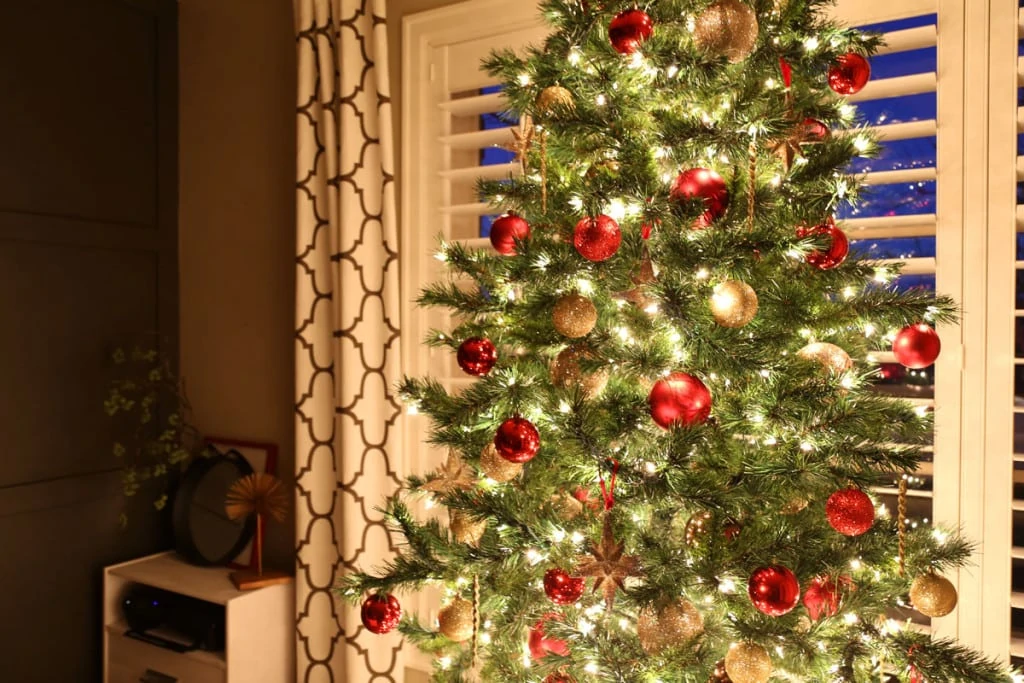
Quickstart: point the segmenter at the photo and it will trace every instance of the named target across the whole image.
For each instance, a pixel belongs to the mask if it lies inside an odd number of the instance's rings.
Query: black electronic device
[[[124,633],[129,637],[178,652],[196,650],[219,651],[225,648],[225,607],[186,596],[142,585],[134,585],[127,590],[122,600],[122,611],[129,629]]]

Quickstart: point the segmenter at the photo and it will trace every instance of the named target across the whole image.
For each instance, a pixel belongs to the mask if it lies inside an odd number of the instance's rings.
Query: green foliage
[[[820,238],[797,236],[796,226],[816,226],[861,197],[858,179],[844,173],[853,157],[877,152],[878,144],[824,81],[828,67],[841,53],[874,51],[880,40],[827,21],[820,0],[745,0],[758,14],[762,35],[753,54],[737,65],[697,49],[688,23],[710,0],[657,0],[643,4],[657,26],[638,60],[616,54],[608,43],[606,24],[631,1],[543,0],[540,7],[554,31],[544,44],[521,53],[495,51],[484,66],[504,82],[511,121],[527,113],[547,132],[547,208],[542,207],[540,174],[478,183],[481,196],[496,207],[521,213],[533,230],[512,258],[454,243],[441,245],[451,278],[425,288],[418,304],[454,311],[456,327],[432,332],[423,343],[453,351],[469,336],[488,336],[499,348],[499,363],[489,375],[454,393],[432,378],[405,378],[399,389],[404,400],[432,419],[429,442],[456,452],[474,469],[501,422],[513,414],[529,418],[541,433],[541,448],[517,479],[503,484],[483,478],[469,490],[429,494],[417,476],[383,510],[401,544],[397,556],[379,568],[346,576],[338,592],[356,604],[368,593],[440,588],[472,600],[471,577],[479,578],[483,681],[536,681],[563,669],[580,681],[703,683],[734,641],[751,640],[769,651],[777,681],[877,681],[882,660],[904,677],[912,663],[931,681],[1009,682],[1005,668],[950,642],[931,640],[886,620],[906,616],[906,596],[915,575],[965,566],[973,547],[958,535],[920,526],[906,536],[906,575],[899,573],[897,523],[883,514],[868,533],[852,538],[836,533],[826,520],[825,502],[838,488],[876,486],[915,469],[933,438],[930,414],[876,392],[877,367],[868,354],[888,349],[892,332],[917,321],[955,322],[958,308],[948,297],[893,287],[900,268],[855,254],[838,268],[821,272],[805,263],[807,252],[824,247]],[[603,509],[565,501],[572,494],[598,502],[613,473],[609,462],[618,462],[611,517],[616,538],[641,561],[643,577],[629,582],[609,613],[590,591],[577,605],[555,607],[538,587],[545,571],[556,566],[572,571],[602,532]],[[803,606],[779,618],[754,610],[745,588],[751,572],[770,563],[790,567],[806,589],[816,576],[851,582],[837,614],[811,623]],[[599,311],[597,327],[580,342],[590,354],[580,365],[584,373],[607,371],[611,379],[601,395],[553,385],[548,364],[570,342],[552,326],[553,304],[570,291],[587,295]],[[699,376],[715,399],[711,419],[704,424],[662,430],[649,418],[650,383],[675,370]],[[635,630],[637,611],[683,598],[697,606],[705,618],[703,635],[653,656],[643,651]],[[710,167],[724,176],[732,201],[708,229],[691,229],[705,206],[669,196],[676,172],[692,167]],[[471,681],[472,648],[451,642],[413,616],[400,625],[407,639],[439,657],[434,681]],[[572,245],[573,228],[581,218],[617,210],[624,240],[616,256],[599,264],[583,260]],[[719,326],[707,304],[716,284],[740,279],[756,289],[760,307],[754,320],[740,330]],[[438,519],[419,520],[412,504],[432,494],[434,501],[488,523],[479,544],[459,543]],[[794,125],[794,116],[819,118],[837,133],[824,142],[803,146],[803,157],[787,170],[771,149]],[[531,627],[552,611],[546,634],[567,641],[571,655],[524,662],[524,644]],[[832,371],[796,353],[809,342],[832,342],[850,353],[852,369]],[[645,249],[658,271],[646,289],[653,306],[628,304],[618,295],[633,288]],[[540,90],[556,84],[571,91],[576,106],[537,111]],[[793,65],[791,100],[779,83],[779,58]],[[706,517],[708,532],[692,543],[686,528],[694,517]],[[540,168],[539,144],[527,158],[531,170]]]

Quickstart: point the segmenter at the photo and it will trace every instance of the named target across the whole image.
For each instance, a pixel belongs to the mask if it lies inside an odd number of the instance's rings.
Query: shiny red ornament
[[[540,446],[540,436],[538,430],[529,420],[517,416],[505,420],[499,427],[494,438],[494,444],[499,454],[508,461],[521,464],[530,460],[538,453]]]
[[[708,419],[712,406],[712,398],[710,392],[700,379],[686,373],[676,372],[656,382],[649,393],[649,404],[651,417],[661,427],[667,429],[674,425],[692,426],[703,423]]]
[[[487,375],[494,366],[497,360],[497,352],[493,343],[487,338],[474,337],[467,339],[460,344],[457,353],[457,362],[461,369],[468,374],[479,377]]]
[[[584,593],[586,585],[585,579],[581,577],[572,577],[564,569],[554,568],[546,572],[543,579],[545,593],[552,602],[559,605],[568,605],[576,603]]]
[[[853,588],[852,580],[845,576],[839,578],[838,582],[827,576],[819,576],[812,580],[811,584],[805,591],[803,597],[803,603],[812,621],[817,621],[823,617],[833,617],[838,613],[842,596],[842,592]]]
[[[399,623],[402,612],[400,604],[394,596],[377,594],[369,597],[363,602],[361,609],[361,619],[364,626],[374,634],[385,634],[393,630]]]
[[[544,627],[547,622],[553,620],[560,620],[560,616],[556,613],[547,613],[531,628],[528,638],[528,648],[532,659],[542,659],[549,654],[555,654],[561,656],[568,656],[570,651],[566,641],[559,639],[546,637]]]
[[[576,683],[575,679],[565,674],[558,673],[554,673],[549,675],[544,679],[543,683]]]
[[[914,665],[910,665],[908,672],[908,683],[927,683],[927,681],[921,672]]]
[[[892,346],[892,350],[898,362],[909,369],[923,369],[932,365],[939,356],[941,349],[941,342],[940,338],[933,328],[923,322],[906,327],[897,334]]]
[[[735,522],[733,522],[726,525],[723,530],[725,538],[729,541],[733,541],[738,538],[742,530],[742,526]]]
[[[630,55],[640,49],[641,45],[653,35],[654,23],[650,16],[638,9],[630,9],[621,12],[614,17],[609,26],[608,32],[611,43],[614,49],[621,54]]]
[[[503,255],[513,255],[517,253],[515,240],[528,240],[531,230],[529,224],[520,216],[511,213],[502,216],[493,221],[490,233],[490,240],[493,247],[497,252]]]
[[[602,214],[596,217],[586,217],[579,221],[575,227],[573,241],[575,247],[578,253],[586,259],[593,262],[601,262],[607,260],[617,253],[622,240],[622,232],[617,222],[610,217]]]
[[[828,235],[832,241],[826,251],[811,251],[806,256],[806,261],[813,266],[821,270],[827,270],[835,268],[844,262],[848,256],[850,247],[848,237],[835,223],[831,216],[825,223],[812,227],[801,226],[797,230],[797,236],[801,239],[813,236]]]
[[[873,525],[875,514],[874,505],[869,496],[859,489],[851,488],[833,493],[828,500],[826,506],[826,516],[829,523],[837,532],[849,536],[858,536],[867,532]]]
[[[751,575],[748,585],[748,594],[755,607],[760,611],[770,616],[777,617],[785,615],[797,605],[800,599],[800,587],[796,575],[789,569],[780,565],[759,568]]]
[[[827,125],[816,119],[808,117],[804,120],[802,125],[803,129],[804,141],[812,143],[827,141],[831,136],[831,131]]]
[[[670,198],[680,202],[698,199],[702,199],[706,210],[696,221],[695,227],[702,228],[710,226],[712,222],[724,214],[729,202],[729,196],[728,189],[724,180],[717,172],[704,168],[693,168],[680,173],[675,180],[670,192]]]
[[[835,63],[830,67],[828,74],[828,82],[831,89],[838,94],[848,96],[861,91],[870,80],[871,70],[870,64],[866,58],[856,53],[848,53],[838,57]]]

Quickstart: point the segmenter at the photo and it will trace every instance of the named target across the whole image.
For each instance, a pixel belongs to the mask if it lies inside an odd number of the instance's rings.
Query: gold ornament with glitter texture
[[[580,338],[590,333],[596,325],[598,317],[597,309],[591,300],[576,293],[562,296],[556,303],[552,314],[554,326],[559,333],[571,338]]]
[[[711,5],[697,18],[693,34],[696,44],[705,51],[714,55],[726,57],[732,63],[743,61],[753,51],[760,31],[756,14],[752,8],[739,0],[719,0]]]
[[[700,635],[704,630],[703,617],[692,603],[681,598],[677,603],[671,604],[658,611],[651,607],[645,608],[639,613],[637,623],[637,633],[644,651],[652,655],[656,655],[667,649],[684,644]]]

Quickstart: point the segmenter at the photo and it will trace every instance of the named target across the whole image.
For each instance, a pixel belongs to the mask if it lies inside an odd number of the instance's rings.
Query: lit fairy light
[[[810,452],[814,450],[814,445],[809,442],[805,442],[800,443],[800,449],[805,452]]]
[[[761,369],[759,373],[761,377],[766,379],[770,378],[771,374],[770,370],[766,369]]]
[[[670,65],[666,70],[666,74],[669,79],[674,78],[679,72],[679,67],[676,65]]]
[[[594,289],[593,285],[591,281],[587,279],[581,278],[576,281],[577,288],[581,294],[585,295],[589,295],[593,293]]]
[[[519,84],[523,86],[529,85],[531,81],[531,78],[529,74],[524,72],[524,73],[519,74],[518,79]]]
[[[553,542],[557,544],[563,542],[567,538],[567,534],[565,530],[559,527],[555,527],[551,532],[550,536]]]
[[[820,47],[820,43],[819,39],[815,36],[809,36],[804,42],[804,48],[809,52],[816,50]]]
[[[626,206],[624,201],[620,198],[615,198],[611,200],[606,208],[605,213],[617,222],[622,222],[626,215]]]
[[[863,569],[863,564],[859,558],[855,558],[850,561],[850,566],[852,571],[857,572]]]
[[[654,475],[657,471],[657,465],[653,462],[647,461],[644,466],[645,472],[649,475]]]
[[[841,386],[845,389],[849,390],[853,389],[856,385],[856,379],[852,374],[846,373],[841,381]]]
[[[572,196],[569,201],[569,206],[576,211],[581,211],[583,207],[583,199],[578,196]]]
[[[596,662],[590,661],[584,666],[584,671],[592,675],[596,675],[600,670],[598,665]]]
[[[570,537],[570,539],[574,545],[580,545],[587,539],[580,531],[574,531]]]
[[[603,94],[598,94],[595,99],[596,106],[602,107],[607,104],[607,97]]]
[[[657,314],[660,310],[658,303],[651,303],[643,309],[647,313],[652,315]]]
[[[719,591],[724,594],[731,594],[735,593],[736,589],[736,584],[734,580],[730,578],[725,578],[720,581],[718,587]]]
[[[700,268],[696,273],[694,277],[698,280],[704,280],[708,278],[710,274],[706,268]]]
[[[844,620],[847,625],[853,625],[857,623],[859,619],[856,614],[851,612],[844,615]]]
[[[645,66],[646,60],[641,52],[637,51],[632,54],[629,63],[629,67],[636,69],[642,68]]]
[[[415,416],[419,414],[419,409],[417,404],[413,403],[408,406],[406,410],[406,414],[410,416]]]
[[[765,85],[766,89],[773,89],[776,87],[777,83],[774,78],[769,78],[765,81]]]
[[[544,557],[538,550],[531,548],[526,551],[525,555],[527,559],[531,565],[536,565],[544,559]]]
[[[559,411],[564,414],[567,414],[571,412],[571,407],[569,403],[564,400],[560,402]]]
[[[945,531],[941,529],[937,528],[933,528],[932,534],[934,539],[941,544],[945,544],[949,538],[949,534]]]
[[[853,141],[853,146],[858,152],[863,153],[867,151],[871,146],[871,141],[867,136],[863,135],[857,135]]]
[[[577,629],[585,636],[589,636],[593,632],[595,627],[593,623],[585,619],[580,619],[577,625]]]
[[[929,407],[925,405],[915,407],[915,414],[920,418],[926,417],[929,413]]]
[[[582,58],[582,53],[578,47],[572,47],[568,55],[568,61],[571,65],[576,66],[579,64]]]
[[[869,338],[873,336],[877,331],[877,329],[875,325],[869,322],[864,325],[864,335]]]
[[[452,663],[452,658],[449,656],[443,656],[438,659],[438,666],[443,670],[447,670],[451,667]]]

